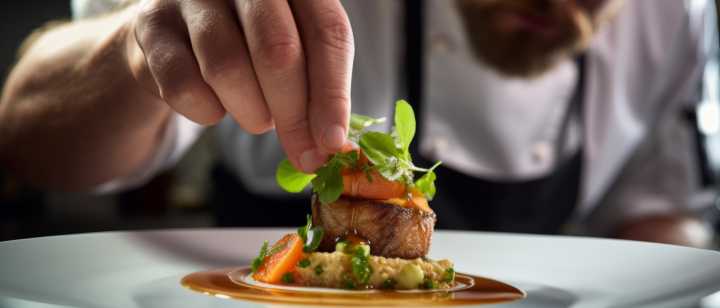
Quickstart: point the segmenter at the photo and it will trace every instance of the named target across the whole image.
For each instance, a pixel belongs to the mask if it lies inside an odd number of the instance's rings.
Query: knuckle
[[[243,73],[239,59],[232,57],[219,57],[216,59],[207,59],[201,68],[201,73],[205,81],[211,84],[221,84],[227,81],[239,80]]]
[[[171,80],[175,80],[181,77],[181,70],[186,67],[187,64],[183,61],[182,57],[178,55],[177,50],[166,44],[158,43],[153,45],[151,49],[147,53],[147,61],[150,69],[159,81]]]
[[[221,32],[217,31],[222,28],[222,23],[225,19],[222,13],[218,12],[217,10],[205,8],[191,14],[187,18],[187,23],[192,36],[196,36],[201,45],[212,45],[221,42],[227,38],[221,36]]]
[[[290,35],[283,35],[278,33],[261,37],[260,43],[254,53],[258,55],[261,65],[273,69],[281,70],[291,68],[302,59],[303,51],[299,39]]]
[[[354,40],[352,30],[348,20],[341,13],[328,11],[320,15],[319,22],[317,22],[314,31],[312,31],[314,38],[322,44],[336,50],[345,51],[352,50],[354,45]]]
[[[314,104],[318,104],[322,109],[329,108],[334,108],[331,110],[338,110],[335,108],[349,107],[351,102],[350,96],[349,89],[341,86],[332,87],[328,86],[323,86],[319,88],[318,87],[318,91],[310,95],[314,95],[310,99]]]
[[[177,111],[181,113],[191,120],[202,125],[212,125],[221,121],[225,114],[225,110],[211,101],[207,101],[202,94],[202,89],[200,89],[196,83],[187,80],[176,83],[177,87],[169,88],[161,91],[163,99],[173,107]]]
[[[304,117],[293,117],[291,118],[281,120],[283,121],[278,121],[276,129],[278,134],[290,136],[297,136],[308,133],[309,128],[309,124],[308,120]]]
[[[162,29],[167,25],[171,18],[172,14],[180,14],[175,9],[175,7],[162,1],[151,1],[139,7],[135,20],[135,27],[136,35],[139,41],[150,41],[158,35],[161,29]]]

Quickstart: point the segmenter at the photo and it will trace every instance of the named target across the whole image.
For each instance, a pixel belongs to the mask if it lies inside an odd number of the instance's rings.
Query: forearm
[[[170,112],[166,104],[141,86],[130,71],[126,55],[130,52],[138,52],[130,26],[131,14],[126,11],[96,19],[65,24],[40,35],[28,48],[8,77],[0,104],[0,159],[5,168],[36,185],[63,190],[79,190],[132,173],[148,160],[158,142]]]

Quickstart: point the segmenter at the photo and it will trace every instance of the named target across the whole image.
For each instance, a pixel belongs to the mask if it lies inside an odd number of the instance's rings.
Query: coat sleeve
[[[585,220],[585,231],[591,234],[604,236],[611,235],[624,223],[640,218],[649,216],[678,213],[691,214],[710,204],[693,202],[693,197],[700,193],[700,167],[697,142],[695,136],[695,122],[688,119],[686,115],[688,110],[692,110],[702,98],[701,91],[703,86],[717,87],[717,85],[703,85],[703,72],[710,56],[717,57],[717,29],[715,19],[715,7],[713,1],[705,1],[703,8],[689,6],[687,34],[680,42],[681,55],[685,55],[677,64],[665,95],[661,96],[667,100],[661,104],[663,109],[648,128],[644,140],[634,151],[594,211]]]
[[[134,173],[124,177],[114,179],[108,182],[96,186],[92,191],[96,193],[109,193],[137,187],[145,183],[158,173],[173,166],[191,146],[202,132],[203,128],[173,111],[162,132],[162,138],[151,158],[140,168]],[[136,2],[136,0],[72,0],[70,5],[74,20],[81,20],[85,18],[90,18],[106,14]]]

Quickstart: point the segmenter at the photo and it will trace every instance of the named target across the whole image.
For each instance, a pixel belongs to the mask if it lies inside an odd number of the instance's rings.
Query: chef
[[[349,112],[391,118],[395,99],[407,98],[417,109],[419,128],[414,157],[419,160],[441,160],[437,197],[432,203],[440,227],[517,232],[559,233],[572,223],[588,234],[702,246],[708,242],[708,232],[691,213],[689,197],[698,189],[690,125],[680,117],[681,111],[697,102],[710,31],[712,1],[642,0],[434,0],[416,1],[350,0],[185,1],[169,0],[127,1],[73,0],[74,21],[41,29],[31,36],[21,50],[21,58],[7,79],[0,107],[0,159],[9,169],[31,182],[51,188],[114,191],[142,184],[163,169],[171,167],[207,126],[216,124],[222,161],[214,171],[217,216],[221,225],[292,224],[281,213],[296,219],[307,210],[307,199],[293,199],[279,191],[274,179],[275,166],[286,155],[298,169],[312,172],[345,143]]]

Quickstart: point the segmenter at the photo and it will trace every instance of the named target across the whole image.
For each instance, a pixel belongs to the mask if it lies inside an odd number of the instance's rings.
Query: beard
[[[546,72],[561,60],[583,51],[589,44],[594,31],[591,15],[583,8],[578,6],[572,1],[540,0],[457,0],[458,7],[473,54],[477,59],[493,68],[502,74],[512,77],[532,78]]]

